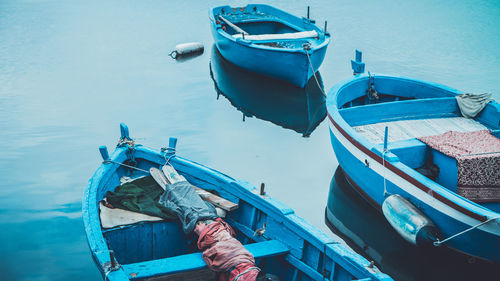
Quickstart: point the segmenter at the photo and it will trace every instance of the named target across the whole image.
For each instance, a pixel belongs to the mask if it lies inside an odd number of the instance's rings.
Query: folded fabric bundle
[[[171,184],[167,184],[163,193],[159,199],[159,203],[163,208],[168,210],[172,213],[175,213],[177,217],[181,222],[183,227],[183,231],[187,234],[191,233],[194,230],[196,222],[200,220],[215,220],[218,216],[215,207],[211,204],[202,200],[200,196],[196,192],[194,187],[188,181],[181,181]]]
[[[108,191],[106,194],[106,201],[114,207],[135,212],[137,212],[165,219],[174,219],[178,216],[170,209],[165,207],[158,202],[163,190],[151,176],[146,176],[121,185],[116,187],[115,191]]]
[[[255,281],[260,271],[255,265],[255,261],[253,255],[245,249],[243,245],[235,238],[235,232],[228,224],[219,218],[217,220],[207,224],[203,222],[198,223],[194,231],[199,236],[197,244],[199,249],[203,251],[203,258],[210,269],[214,271],[221,272],[220,281]]]

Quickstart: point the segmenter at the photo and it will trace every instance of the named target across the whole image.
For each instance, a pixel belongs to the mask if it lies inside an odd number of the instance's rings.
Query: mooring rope
[[[313,66],[309,55],[308,52],[310,49],[310,44],[308,43],[304,43],[303,46],[304,49],[307,57],[308,59],[309,64],[313,73],[313,75],[318,86],[321,91],[321,92],[326,99],[327,96],[324,91],[319,82],[319,81],[316,76],[316,72]]]
[[[104,160],[103,163],[111,163],[123,166],[128,168],[133,169],[147,173],[149,173],[149,171],[132,166],[122,163],[117,162],[112,160]]]
[[[327,96],[316,75],[316,72],[312,64],[310,57],[308,53],[308,50],[310,50],[310,44],[308,43],[304,43],[303,45],[306,55],[308,59],[309,65],[313,73],[314,78],[316,83],[322,94],[325,98],[325,101],[318,105],[312,117],[309,121],[308,123],[309,123],[307,128],[304,133],[305,137],[309,131],[313,121],[319,111],[319,110],[326,102],[326,98]]]
[[[169,163],[171,159],[175,156],[175,152],[176,152],[175,148],[168,147],[164,147],[160,149],[162,150],[161,151],[166,153],[164,154],[165,164],[163,165],[172,165]],[[170,150],[172,154],[167,158],[167,155]]]
[[[444,243],[456,237],[466,233],[472,230],[490,222],[497,219],[500,219],[500,216],[496,216],[498,217],[493,217],[487,220],[469,228],[465,230],[451,236],[443,240],[434,242],[434,246],[439,246]]]

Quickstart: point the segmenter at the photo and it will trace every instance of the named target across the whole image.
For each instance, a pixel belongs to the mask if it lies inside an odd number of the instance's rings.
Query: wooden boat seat
[[[383,122],[389,122],[401,120],[408,120],[453,117],[457,117],[461,116],[455,97],[447,97],[443,98],[436,98],[414,99],[399,101],[386,102],[360,106],[354,106],[338,110],[347,123],[352,126],[358,126],[378,123]],[[403,111],[405,114],[401,114]]]
[[[167,275],[182,272],[198,270],[206,268],[206,264],[202,257],[202,252],[188,254],[144,262],[121,265],[129,278],[139,279],[162,275]],[[276,240],[267,241],[244,245],[245,247],[256,259],[261,258],[286,254],[289,252],[288,247]]]
[[[272,34],[247,35],[244,36],[244,39],[252,41],[257,41],[280,40],[290,40],[301,39],[314,38],[318,37],[318,33],[314,30],[310,31],[305,31],[292,33]],[[242,34],[237,33],[237,34],[232,35],[233,37],[238,38],[242,38]]]
[[[488,130],[488,128],[475,120],[462,117],[448,117],[444,118],[417,119],[409,120],[403,120],[387,122],[381,122],[353,127],[355,131],[359,133],[372,143],[378,144],[384,142],[384,133],[386,125],[389,129],[388,134],[388,139],[389,143],[397,142],[401,141],[414,139],[420,137],[443,134],[448,131],[468,132],[484,130]]]

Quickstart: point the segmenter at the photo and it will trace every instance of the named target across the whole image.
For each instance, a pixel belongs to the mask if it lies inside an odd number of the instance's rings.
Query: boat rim
[[[245,40],[240,38],[236,38],[232,36],[226,32],[216,28],[215,14],[215,10],[219,8],[226,7],[234,8],[227,5],[212,8],[209,12],[209,18],[213,29],[222,36],[231,41],[238,44],[251,47],[256,49],[260,49],[270,51],[280,52],[297,53],[301,53],[305,54],[307,52],[302,48],[279,48],[260,44],[256,44],[249,40]],[[311,48],[307,53],[311,54],[322,49],[329,45],[331,36],[329,32],[325,33],[317,26],[311,22],[307,23],[314,29],[318,32],[322,32],[324,39],[316,39],[322,41],[321,43]],[[269,5],[263,4],[252,4],[250,5],[265,7],[285,13],[292,17],[300,19],[300,17],[294,15]],[[279,22],[288,26],[287,22],[284,21],[279,18],[274,18],[275,21]]]

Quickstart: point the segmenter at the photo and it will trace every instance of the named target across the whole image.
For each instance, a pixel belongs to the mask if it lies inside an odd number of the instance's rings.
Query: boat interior
[[[357,79],[347,86],[340,90],[337,96],[337,107],[344,120],[361,136],[361,140],[373,147],[381,156],[385,137],[385,128],[388,128],[387,146],[390,152],[386,154],[386,160],[393,162],[399,161],[409,167],[431,179],[452,192],[457,193],[457,163],[456,159],[444,154],[421,141],[421,137],[440,135],[449,131],[462,132],[473,132],[488,130],[496,139],[500,138],[500,106],[495,103],[490,103],[474,119],[462,117],[456,98],[456,90],[431,85],[414,80],[395,79],[391,77],[379,76],[369,76],[364,79]],[[471,200],[496,212],[500,212],[500,201],[489,201]]]
[[[320,241],[302,228],[308,226],[305,222],[294,214],[292,210],[271,198],[264,200],[256,200],[255,194],[248,188],[243,187],[224,175],[213,176],[214,171],[204,167],[200,170],[175,157],[171,162],[178,172],[192,184],[238,204],[238,208],[228,213],[224,219],[235,230],[238,240],[254,255],[257,265],[264,273],[276,275],[281,280],[318,280],[325,274],[333,280],[351,280],[356,278],[332,257],[334,252],[338,252],[336,244],[330,241]],[[208,269],[196,244],[198,239],[193,234],[187,235],[183,232],[180,222],[176,220],[170,221],[161,220],[152,222],[143,222],[101,229],[108,249],[113,250],[117,261],[131,280],[174,280],[178,281],[197,280],[217,280],[215,273]],[[108,173],[112,176],[101,181],[97,194],[97,205],[105,196],[107,191],[115,189],[120,183],[120,179],[124,177],[135,178],[145,176],[145,172],[135,171],[119,165],[116,172]],[[136,158],[134,163],[138,168],[147,170],[151,167],[158,167],[160,164],[141,158]],[[261,236],[255,235],[255,230],[262,227],[266,223],[266,232]],[[284,217],[292,219],[292,224],[284,223]],[[292,251],[287,244],[294,246]],[[164,157],[157,157],[159,162]],[[307,235],[313,238],[306,240]]]
[[[313,47],[324,42],[317,37],[324,37],[320,30],[312,24],[268,6],[262,5],[249,5],[242,8],[232,8],[227,6],[214,9],[214,16],[216,17],[220,15],[243,30],[248,33],[247,38],[253,37],[254,44],[278,48],[297,48],[302,49],[304,43],[308,43]],[[240,37],[240,33],[221,20],[220,23],[223,29],[229,34],[236,37]],[[281,36],[270,36],[273,38],[265,39],[270,35],[283,35]]]

